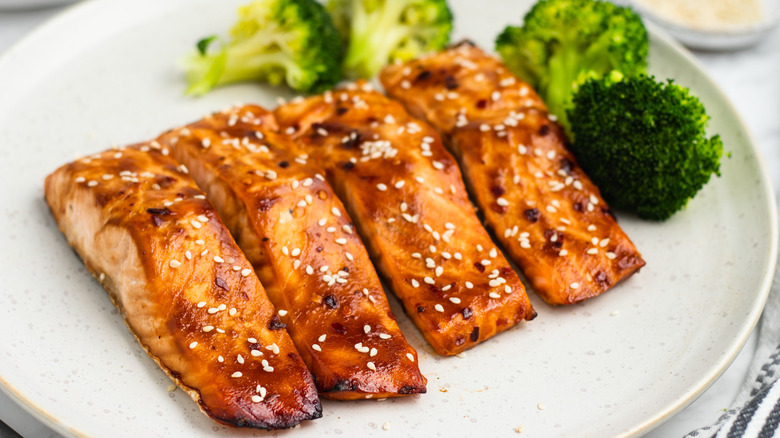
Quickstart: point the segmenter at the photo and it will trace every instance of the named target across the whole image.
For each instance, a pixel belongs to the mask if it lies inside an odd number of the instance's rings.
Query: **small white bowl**
[[[645,18],[660,26],[682,44],[692,49],[716,51],[732,51],[752,46],[760,41],[780,23],[780,0],[763,0],[765,19],[758,23],[750,25],[736,26],[729,29],[718,30],[700,29],[686,26],[678,22],[673,22],[664,17],[659,15],[645,2],[633,0],[632,7]]]

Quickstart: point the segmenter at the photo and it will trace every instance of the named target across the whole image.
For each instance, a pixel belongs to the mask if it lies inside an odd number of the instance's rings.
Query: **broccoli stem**
[[[546,87],[546,103],[550,113],[556,115],[566,127],[567,126],[565,109],[569,102],[573,93],[573,85],[577,78],[574,74],[580,71],[582,56],[579,50],[579,46],[572,41],[559,41],[560,46],[554,50],[549,62],[550,67],[549,72],[549,82]]]
[[[353,19],[351,23],[351,37],[344,63],[347,70],[360,77],[370,77],[387,63],[393,50],[411,31],[411,27],[400,24],[403,12],[408,5],[408,1],[388,0],[383,3],[383,7],[371,12],[365,11],[362,0],[353,0]]]

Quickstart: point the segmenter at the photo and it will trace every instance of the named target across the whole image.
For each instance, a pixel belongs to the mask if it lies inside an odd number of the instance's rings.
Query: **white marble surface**
[[[780,192],[780,79],[780,30],[776,30],[756,47],[733,53],[709,53],[697,52],[695,55],[733,103],[756,139],[763,153],[777,197]],[[715,422],[724,409],[730,405],[737,392],[746,372],[754,350],[757,336],[754,332],[738,357],[721,378],[696,401],[645,437],[657,438],[681,436],[695,428]],[[0,54],[22,37],[63,8],[47,8],[27,11],[0,11]],[[57,437],[57,434],[28,414],[0,391],[0,419],[24,437]],[[4,433],[0,427],[0,437]]]

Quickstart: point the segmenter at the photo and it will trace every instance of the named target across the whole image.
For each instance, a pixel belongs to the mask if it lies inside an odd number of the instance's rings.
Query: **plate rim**
[[[769,253],[764,265],[756,303],[749,316],[742,324],[742,329],[729,350],[719,358],[717,362],[710,365],[710,370],[689,388],[645,420],[622,432],[616,433],[616,437],[632,437],[644,434],[659,426],[686,407],[702,394],[723,374],[743,348],[761,317],[769,295],[778,260],[779,228],[777,203],[762,152],[752,132],[726,93],[689,50],[676,41],[660,26],[648,20],[643,20],[651,39],[655,38],[672,49],[694,67],[697,72],[719,95],[727,110],[735,115],[737,124],[746,135],[746,142],[755,156],[755,160],[760,170],[760,178],[763,191],[768,195],[766,205],[769,215]],[[62,11],[49,18],[27,33],[0,55],[0,71],[28,46],[45,37],[52,27],[65,23],[82,13],[87,14],[97,5],[109,2],[105,0],[85,0],[64,7]],[[0,375],[0,390],[27,412],[47,426],[64,436],[83,437],[90,436],[49,413]]]

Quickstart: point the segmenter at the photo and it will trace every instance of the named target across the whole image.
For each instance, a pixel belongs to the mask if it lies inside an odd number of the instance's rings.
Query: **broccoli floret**
[[[329,15],[322,5],[314,0],[257,0],[239,8],[239,20],[231,30],[231,39],[216,50],[208,50],[219,37],[208,37],[197,43],[197,51],[188,56],[184,63],[189,85],[188,94],[200,95],[219,85],[242,81],[263,81],[276,85],[286,82],[293,89],[305,92],[320,92],[330,88],[341,79],[341,69],[342,50],[340,37]]]
[[[344,74],[352,78],[371,78],[386,65],[397,60],[407,61],[427,52],[441,50],[448,44],[453,21],[453,16],[445,0],[328,0],[327,7],[341,33],[347,47],[343,67]]]
[[[557,115],[565,128],[569,130],[565,109],[579,84],[589,78],[599,78],[613,70],[618,70],[627,75],[642,73],[647,69],[648,38],[646,29],[640,17],[629,8],[598,0],[541,0],[525,15],[523,27],[508,26],[496,39],[496,49],[510,70],[533,86],[546,103],[551,113]]]
[[[670,80],[665,83],[657,82],[651,77],[643,74],[635,77],[625,77],[616,71],[599,80],[587,80],[573,97],[573,105],[568,112],[574,136],[572,148],[582,168],[599,188],[606,200],[614,206],[635,212],[644,219],[664,220],[683,207],[708,181],[713,173],[719,176],[723,145],[719,136],[705,137],[705,129],[709,119],[701,102],[686,89]]]

